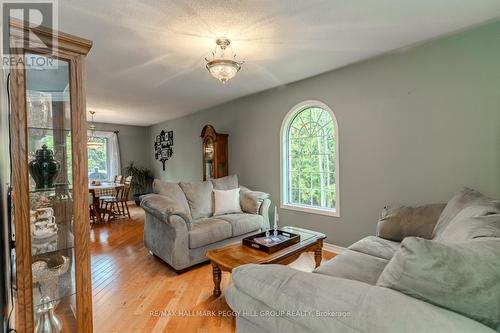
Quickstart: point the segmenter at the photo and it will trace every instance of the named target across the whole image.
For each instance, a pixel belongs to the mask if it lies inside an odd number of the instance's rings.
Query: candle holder
[[[275,206],[274,218],[273,231],[274,236],[277,236],[278,234],[278,228],[279,216],[277,211],[277,207]]]

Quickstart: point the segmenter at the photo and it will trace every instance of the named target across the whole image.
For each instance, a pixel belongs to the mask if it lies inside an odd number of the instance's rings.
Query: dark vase
[[[60,163],[53,158],[53,152],[44,144],[41,149],[36,150],[35,156],[36,155],[35,159],[29,162],[29,171],[34,180],[36,184],[36,189],[45,189],[54,187],[53,183],[55,179],[59,173],[60,169]]]

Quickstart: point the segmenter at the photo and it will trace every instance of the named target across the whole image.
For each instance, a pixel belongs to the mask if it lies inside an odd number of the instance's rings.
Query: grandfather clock
[[[202,150],[203,180],[206,180],[223,177],[228,175],[228,134],[217,133],[212,125],[205,125],[202,130],[201,134],[202,142]]]

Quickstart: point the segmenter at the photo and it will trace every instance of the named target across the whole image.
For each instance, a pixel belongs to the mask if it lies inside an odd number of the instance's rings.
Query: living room
[[[2,1],[2,31],[10,31],[10,48],[2,50],[0,174],[2,230],[2,330],[15,332],[500,332],[500,42],[500,2],[495,0],[422,2],[314,1],[76,1],[45,1],[54,20],[41,22],[29,15],[19,16],[19,1]],[[45,18],[47,8],[35,7]]]

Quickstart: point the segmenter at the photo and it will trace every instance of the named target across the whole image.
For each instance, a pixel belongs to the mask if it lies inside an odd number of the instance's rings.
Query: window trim
[[[288,111],[283,120],[280,131],[280,208],[314,214],[325,215],[333,217],[340,217],[340,193],[339,146],[339,129],[337,120],[333,111],[329,106],[322,102],[317,100],[306,100],[295,105]],[[335,184],[336,188],[335,209],[329,209],[288,203],[288,196],[287,185],[284,178],[288,179],[287,166],[287,153],[288,143],[287,138],[289,125],[296,115],[305,109],[311,107],[318,107],[323,109],[328,112],[334,124],[335,128]]]

